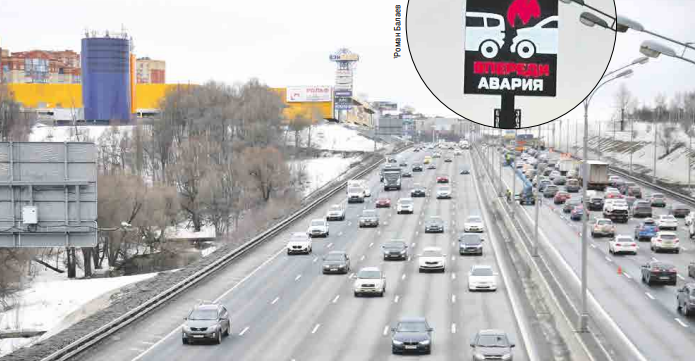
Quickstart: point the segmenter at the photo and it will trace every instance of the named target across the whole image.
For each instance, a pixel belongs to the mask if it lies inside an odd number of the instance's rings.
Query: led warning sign
[[[558,0],[468,0],[464,13],[465,53],[464,94],[479,94],[533,96],[556,96],[556,86],[558,43]]]

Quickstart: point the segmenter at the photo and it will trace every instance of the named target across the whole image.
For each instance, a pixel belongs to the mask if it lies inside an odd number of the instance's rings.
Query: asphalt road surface
[[[391,354],[390,329],[401,316],[425,316],[434,329],[432,354],[424,357],[434,360],[469,360],[472,356],[469,340],[479,329],[494,328],[506,330],[516,344],[514,360],[529,360],[502,276],[498,276],[498,290],[494,292],[468,292],[467,273],[471,266],[477,264],[491,265],[496,272],[501,272],[490,244],[490,234],[486,230],[483,256],[459,256],[455,242],[467,215],[483,215],[471,175],[458,175],[460,166],[471,164],[469,152],[465,151],[450,164],[435,158],[438,169],[415,173],[413,179],[404,178],[402,191],[383,191],[376,170],[367,178],[373,195],[364,204],[347,204],[346,221],[330,222],[330,237],[314,238],[312,255],[285,255],[284,243],[289,232],[306,231],[310,218],[323,218],[330,204],[345,202],[345,195],[341,193],[278,236],[217,274],[200,286],[159,309],[146,319],[125,330],[80,356],[80,360],[120,361],[125,360],[298,360],[387,360],[402,357]],[[231,335],[219,345],[182,345],[180,327],[185,316],[198,299],[218,300],[230,310],[232,326]],[[353,297],[351,274],[366,266],[378,266],[386,273],[387,289],[384,297]],[[442,273],[419,273],[416,256],[425,246],[441,246],[447,256],[446,272]],[[346,250],[351,257],[352,269],[349,275],[321,275],[321,256],[332,250]],[[378,209],[381,225],[377,228],[358,228],[357,219],[363,207],[373,208],[375,199],[383,195],[389,196],[393,205],[391,209]],[[408,197],[412,183],[422,183],[430,190],[427,198],[415,198],[415,214],[397,216],[394,205],[399,197]],[[383,261],[380,244],[391,239],[405,239],[410,246],[408,261]],[[433,197],[438,174],[447,174],[453,181],[453,200],[438,200]],[[430,215],[439,215],[446,221],[444,234],[424,234],[424,222]],[[421,161],[426,153],[409,150],[401,156],[409,162]],[[484,217],[487,228],[492,224]]]

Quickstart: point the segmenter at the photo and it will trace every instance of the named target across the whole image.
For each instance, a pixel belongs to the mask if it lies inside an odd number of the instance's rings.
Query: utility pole
[[[658,123],[657,121],[660,116],[661,110],[660,105],[658,109],[657,107],[657,119],[654,119],[654,125],[653,129],[654,133],[654,147],[653,168],[653,174],[652,183],[656,185],[657,179],[656,175],[657,173],[657,129]]]

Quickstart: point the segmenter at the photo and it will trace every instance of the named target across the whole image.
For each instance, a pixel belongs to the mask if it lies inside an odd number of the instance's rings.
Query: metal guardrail
[[[264,231],[238,248],[221,257],[209,265],[133,309],[46,357],[40,361],[66,361],[93,346],[105,338],[122,329],[131,323],[141,318],[173,297],[183,292],[234,260],[250,251],[284,229],[293,222],[310,212],[329,198],[340,191],[346,186],[345,182],[341,182],[332,189],[286,218],[271,228]],[[384,161],[382,157],[350,177],[358,178],[375,169]],[[398,154],[410,146],[404,146],[392,151]]]

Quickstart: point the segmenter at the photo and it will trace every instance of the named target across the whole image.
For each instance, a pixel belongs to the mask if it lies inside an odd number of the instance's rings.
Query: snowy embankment
[[[130,284],[153,277],[156,273],[139,275],[96,279],[81,279],[67,280],[64,275],[47,276],[43,281],[41,275],[33,283],[31,287],[14,295],[19,301],[15,307],[0,314],[0,330],[4,331],[17,329],[47,331],[43,336],[25,339],[8,339],[0,340],[0,356],[10,353],[16,349],[43,340],[101,309],[109,305],[112,292]]]
[[[365,137],[358,132],[355,127],[342,124],[330,123],[321,123],[301,131],[301,142],[302,146],[308,146],[311,139],[311,147],[317,149],[335,151],[359,151],[370,152],[375,150],[375,144],[377,149],[383,148],[384,144]],[[288,145],[293,146],[295,141],[294,134],[290,131],[287,137]]]
[[[302,171],[305,175],[302,180],[303,192],[304,197],[323,186],[347,171],[352,163],[359,162],[360,156],[345,158],[338,156],[332,156],[330,157],[314,158],[295,161],[290,161],[290,170],[294,173]]]

